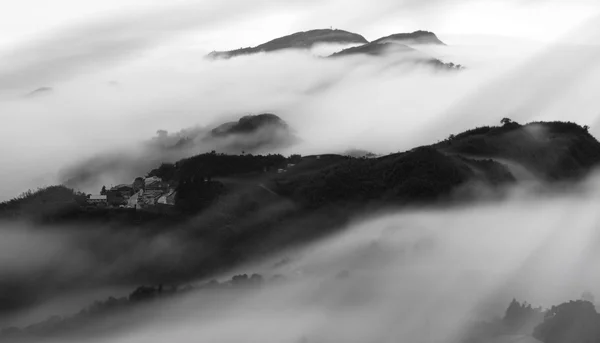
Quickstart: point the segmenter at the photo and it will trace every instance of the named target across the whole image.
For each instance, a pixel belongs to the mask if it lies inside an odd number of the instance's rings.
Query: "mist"
[[[401,62],[402,58],[391,56],[377,58],[361,57],[332,60],[314,57],[338,50],[341,46],[317,47],[310,52],[286,52],[248,56],[222,61],[208,61],[202,57],[214,49],[235,49],[238,43],[233,36],[216,36],[208,28],[230,32],[226,24],[239,19],[237,15],[213,23],[233,3],[241,13],[283,18],[298,6],[294,1],[285,7],[257,6],[251,10],[236,2],[206,7],[193,1],[159,9],[145,8],[62,28],[5,51],[0,112],[12,119],[4,123],[0,145],[1,179],[12,179],[1,183],[0,198],[9,199],[28,189],[63,182],[65,169],[118,154],[123,161],[142,156],[148,163],[120,168],[92,183],[81,185],[83,191],[92,192],[102,183],[122,184],[163,160],[175,160],[183,156],[147,156],[141,153],[144,143],[159,130],[174,132],[193,127],[212,127],[247,114],[270,112],[278,115],[297,131],[303,143],[292,148],[273,152],[306,154],[344,151],[351,147],[380,153],[396,152],[431,143],[474,125],[489,125],[508,115],[521,119],[567,119],[590,124],[594,133],[598,104],[593,90],[598,84],[597,45],[569,45],[593,42],[593,24],[556,38],[553,48],[539,41],[481,36],[476,45],[463,35],[436,32],[449,47],[416,47],[429,56],[468,67],[459,73],[445,73]],[[357,22],[346,29],[367,30],[369,39],[396,32],[402,28],[384,25],[375,33]],[[274,37],[272,33],[262,32],[244,45],[256,44]],[[528,75],[525,93],[513,91],[525,87],[519,76],[524,69]],[[52,90],[32,97],[25,96],[41,86]],[[553,82],[553,89],[526,94]],[[336,7],[333,1],[320,8],[324,13]],[[205,147],[189,153],[209,152],[215,147]],[[180,15],[181,21],[157,20]],[[426,7],[414,7],[410,11],[426,11]],[[563,73],[549,81],[554,72]],[[534,104],[551,103],[555,104],[544,107]],[[206,40],[197,40],[198,31]],[[48,49],[58,45],[70,48]],[[303,1],[302,6],[317,6]],[[502,104],[488,108],[494,101]],[[297,18],[305,18],[300,10]]]
[[[269,280],[276,275],[284,275],[284,280],[267,282],[259,289],[202,290],[144,305],[101,321],[95,328],[110,327],[116,323],[126,323],[119,330],[95,331],[99,336],[85,336],[92,342],[161,342],[165,341],[276,342],[385,342],[403,340],[456,342],[468,334],[471,323],[502,316],[511,299],[523,299],[536,306],[546,307],[578,297],[585,290],[597,293],[600,275],[597,271],[599,238],[595,229],[599,218],[593,204],[597,203],[600,179],[595,176],[576,187],[540,195],[518,186],[510,191],[511,196],[503,200],[442,209],[436,208],[405,209],[359,218],[339,233],[319,242],[286,251],[259,262],[250,262],[216,278],[222,281],[237,273],[259,273]]]
[[[157,129],[175,132],[192,127],[212,128],[247,114],[274,113],[287,122],[297,133],[303,143],[286,150],[273,152],[306,154],[344,151],[352,147],[383,153],[409,149],[419,144],[431,143],[440,138],[437,133],[431,134],[425,129],[451,105],[474,91],[483,82],[497,74],[498,67],[467,69],[459,73],[444,73],[389,57],[352,57],[334,60],[318,58],[309,53],[293,52],[261,54],[222,61],[208,61],[201,58],[206,51],[163,49],[150,54],[143,60],[124,64],[107,71],[86,74],[72,80],[51,84],[53,92],[33,97],[17,96],[0,101],[2,113],[20,113],[5,124],[2,145],[3,178],[11,177],[11,183],[2,183],[2,198],[12,197],[29,188],[61,182],[60,171],[80,161],[97,160],[106,154],[123,156],[124,161],[140,155],[144,142],[155,136]],[[164,157],[160,155],[142,159],[156,163],[128,173],[117,173],[103,181],[116,184],[127,182],[141,171],[145,173]],[[469,49],[450,48],[440,53],[453,53],[452,62],[461,63],[460,54],[467,55]],[[214,147],[207,146],[189,154],[213,151]],[[23,139],[23,132],[36,139]],[[35,88],[21,90],[23,95]]]

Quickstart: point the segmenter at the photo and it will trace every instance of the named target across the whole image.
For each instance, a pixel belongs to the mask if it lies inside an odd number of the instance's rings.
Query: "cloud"
[[[533,57],[531,52],[539,50],[539,43],[511,45],[511,41],[487,41],[485,46],[455,46],[428,48],[425,52],[441,59],[468,65],[462,73],[442,73],[396,61],[394,57],[372,58],[359,57],[335,61],[315,58],[308,53],[292,52],[253,55],[225,61],[210,62],[202,58],[216,40],[222,43],[237,40],[215,33],[238,31],[238,26],[227,27],[228,23],[249,25],[245,17],[264,13],[268,17],[298,12],[296,24],[311,25],[319,20],[306,19],[308,9],[320,7],[326,13],[329,5],[298,1],[281,6],[268,2],[252,3],[230,1],[205,7],[205,3],[180,3],[138,13],[126,12],[113,18],[102,18],[61,31],[15,50],[6,59],[3,82],[6,87],[17,87],[16,98],[5,92],[0,99],[0,110],[11,118],[3,123],[0,149],[2,189],[1,198],[9,198],[27,189],[59,182],[58,171],[77,161],[85,161],[96,156],[121,156],[127,161],[140,152],[139,142],[145,141],[161,128],[172,132],[191,127],[213,127],[246,114],[270,112],[279,115],[297,130],[304,143],[283,153],[315,153],[346,150],[351,147],[382,153],[399,151],[430,143],[472,126],[494,124],[507,115],[519,120],[517,112],[530,112],[522,118],[573,119],[593,126],[592,111],[598,105],[592,90],[598,79],[593,70],[594,47],[557,47]],[[196,31],[213,37],[199,45],[191,44],[186,35]],[[24,98],[20,96],[44,86],[54,89],[48,96]],[[117,173],[104,183],[128,183],[131,173]],[[259,31],[271,39],[275,33]],[[96,186],[91,186],[84,191],[96,191]],[[231,15],[230,8],[239,10]]]
[[[268,279],[275,274],[285,275],[288,281],[268,284],[263,289],[248,291],[228,291],[222,294],[202,291],[142,307],[132,313],[111,316],[107,324],[118,322],[128,323],[123,332],[113,331],[93,337],[98,342],[161,342],[165,341],[276,342],[355,342],[392,340],[398,337],[413,340],[426,339],[458,342],[471,322],[502,316],[512,297],[546,307],[575,298],[588,289],[597,294],[600,274],[595,267],[599,261],[598,246],[600,239],[595,229],[599,218],[594,205],[598,200],[598,176],[565,191],[541,195],[518,190],[505,200],[448,209],[406,209],[357,219],[338,234],[310,245],[285,252],[267,260],[242,266],[218,277],[223,281],[235,273],[260,273]],[[274,264],[284,257],[289,263]],[[345,278],[335,277],[347,270]]]
[[[28,87],[38,88],[44,84],[57,82],[79,74],[106,68],[113,64],[122,62],[150,49],[155,48],[194,30],[204,29],[234,22],[247,15],[261,16],[277,7],[266,0],[260,0],[252,2],[233,0],[216,2],[180,2],[173,4],[157,6],[149,8],[143,7],[135,11],[117,13],[109,17],[93,18],[87,21],[57,29],[30,42],[12,48],[0,54],[3,62],[0,72],[0,90]],[[289,1],[288,6],[295,6],[299,1]]]

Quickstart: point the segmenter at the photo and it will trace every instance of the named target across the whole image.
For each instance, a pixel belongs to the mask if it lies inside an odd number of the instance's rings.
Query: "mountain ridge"
[[[363,44],[368,42],[364,37],[358,34],[343,30],[333,29],[315,29],[313,30],[296,32],[289,35],[283,36],[258,45],[254,47],[249,47],[226,51],[213,51],[206,57],[213,58],[229,58],[237,56],[257,53],[262,52],[271,52],[280,50],[293,48],[298,49],[309,49],[316,44],[323,43],[337,43],[350,44],[354,43]]]
[[[56,285],[51,272],[31,285],[26,279],[6,280],[7,285],[0,284],[4,309],[17,309],[60,286],[64,289],[77,288],[80,282],[113,285],[166,284],[181,284],[197,278],[207,277],[250,260],[308,243],[335,233],[355,218],[392,209],[415,207],[444,207],[500,199],[519,181],[502,160],[513,161],[536,174],[544,190],[562,190],[565,184],[570,187],[590,174],[600,163],[600,144],[586,126],[562,122],[537,122],[522,125],[505,118],[502,125],[476,128],[452,135],[441,142],[383,156],[355,157],[333,154],[305,156],[295,155],[229,155],[213,152],[191,156],[172,163],[163,163],[147,173],[145,178],[158,179],[175,193],[175,205],[158,205],[144,209],[91,206],[83,194],[63,186],[55,186],[25,193],[20,197],[0,204],[0,219],[19,222],[26,221],[39,224],[40,228],[100,226],[103,234],[95,234],[91,255],[99,254],[106,263],[118,260],[132,261],[123,266],[123,270],[87,275],[85,269]],[[147,243],[162,238],[178,242],[177,261],[185,260],[186,264],[159,262],[169,260],[169,255],[162,256],[145,250]],[[210,247],[210,254],[198,254],[198,246]],[[102,250],[117,245],[119,250]],[[133,235],[125,240],[122,234]]]

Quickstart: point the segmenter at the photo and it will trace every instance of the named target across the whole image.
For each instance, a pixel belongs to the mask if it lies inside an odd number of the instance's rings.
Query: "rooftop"
[[[89,200],[107,200],[107,196],[105,195],[90,195],[89,198]]]

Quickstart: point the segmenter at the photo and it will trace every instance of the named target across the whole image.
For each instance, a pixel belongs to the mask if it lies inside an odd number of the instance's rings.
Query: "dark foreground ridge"
[[[0,204],[0,218],[18,221],[26,220],[40,224],[37,229],[53,230],[57,224],[76,231],[92,256],[101,256],[102,261],[111,267],[117,261],[136,261],[108,274],[93,273],[94,279],[85,274],[62,279],[60,285],[52,272],[44,273],[33,283],[23,276],[0,281],[0,308],[4,311],[12,311],[32,304],[42,296],[50,296],[55,289],[76,289],[84,282],[100,285],[179,284],[203,277],[208,277],[258,257],[267,257],[281,250],[304,244],[342,229],[353,217],[388,209],[411,206],[441,206],[482,200],[482,194],[501,197],[506,186],[522,181],[523,170],[548,187],[581,180],[600,164],[600,144],[588,131],[588,127],[565,122],[541,122],[522,125],[505,119],[501,126],[481,127],[454,135],[439,143],[385,156],[355,157],[331,154],[300,156],[207,153],[160,165],[134,180],[123,180],[124,184],[98,192],[106,194],[87,195],[59,185],[28,192],[17,198]],[[145,246],[158,239],[179,242],[176,261],[168,250],[164,256],[146,250]],[[81,227],[96,226],[101,234],[85,231]],[[210,252],[199,253],[198,247],[210,247]]]

